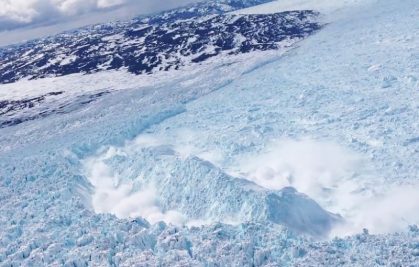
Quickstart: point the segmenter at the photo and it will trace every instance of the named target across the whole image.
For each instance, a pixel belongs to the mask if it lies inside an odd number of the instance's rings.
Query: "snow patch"
[[[374,0],[345,0],[341,1],[319,0],[279,0],[259,5],[236,11],[231,12],[237,14],[268,14],[287,11],[302,10],[314,10],[319,11],[324,14],[332,13],[344,8],[358,6],[369,3],[374,2]]]

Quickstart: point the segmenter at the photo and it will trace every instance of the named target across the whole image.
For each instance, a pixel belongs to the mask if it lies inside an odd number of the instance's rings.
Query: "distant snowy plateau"
[[[209,0],[147,17],[90,26],[49,37],[0,48],[0,266],[371,266],[419,266],[419,2],[415,0]]]

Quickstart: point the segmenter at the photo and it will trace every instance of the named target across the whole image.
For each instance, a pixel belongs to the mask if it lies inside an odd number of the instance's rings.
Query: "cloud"
[[[49,36],[65,31],[93,24],[118,20],[126,20],[139,15],[145,15],[166,10],[171,9],[194,2],[199,0],[0,0],[0,46],[4,46],[38,38]]]
[[[12,29],[39,23],[43,23],[56,20],[61,17],[69,17],[96,10],[101,8],[99,5],[99,1],[95,0],[20,0],[0,0],[2,8],[0,11],[0,30],[10,30]]]
[[[94,13],[127,7],[136,11],[143,13],[158,11],[167,8],[171,8],[195,1],[192,0],[182,0],[178,1],[170,0],[0,0],[0,31],[9,30],[34,25],[42,25],[64,21],[68,20],[80,15]]]

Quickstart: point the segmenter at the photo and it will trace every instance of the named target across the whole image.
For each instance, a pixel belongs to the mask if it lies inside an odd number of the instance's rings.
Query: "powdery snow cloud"
[[[273,142],[267,146],[266,150],[259,155],[246,158],[239,164],[239,168],[242,172],[242,176],[267,189],[278,190],[288,186],[293,187],[312,198],[328,211],[339,214],[344,217],[344,222],[336,226],[330,233],[330,237],[352,235],[360,232],[365,228],[374,234],[381,234],[402,231],[419,221],[419,193],[419,183],[403,184],[396,183],[383,186],[375,178],[380,176],[370,166],[368,159],[334,142],[322,141],[306,138],[301,140],[284,139]]]
[[[176,225],[182,225],[187,223],[187,217],[175,210],[171,210],[163,211],[158,204],[158,195],[153,184],[148,185],[140,190],[135,190],[134,181],[125,180],[118,176],[106,163],[106,161],[116,155],[123,155],[125,151],[111,146],[105,153],[100,155],[89,158],[84,161],[84,165],[88,179],[95,188],[91,198],[91,203],[92,207],[96,213],[108,213],[113,214],[119,218],[133,218],[140,217],[144,218],[153,224],[162,221]],[[150,137],[145,137],[138,141],[136,145],[152,144],[158,141]]]

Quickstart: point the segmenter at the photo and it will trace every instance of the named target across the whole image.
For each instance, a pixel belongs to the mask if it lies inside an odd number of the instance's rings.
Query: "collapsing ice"
[[[238,224],[249,221],[270,222],[283,225],[298,232],[311,234],[315,236],[326,236],[332,228],[341,218],[324,210],[314,201],[305,195],[298,193],[293,187],[287,187],[280,190],[268,190],[250,181],[233,177],[227,174],[209,162],[194,156],[189,156],[185,158],[171,147],[166,145],[159,145],[144,147],[141,135],[137,140],[138,144],[129,141],[125,148],[111,147],[101,155],[85,160],[87,176],[95,187],[95,191],[92,198],[93,209],[99,212],[112,213],[122,218],[141,216],[155,223],[161,220],[171,223],[192,225],[202,223],[210,224],[216,222],[221,222]]]

